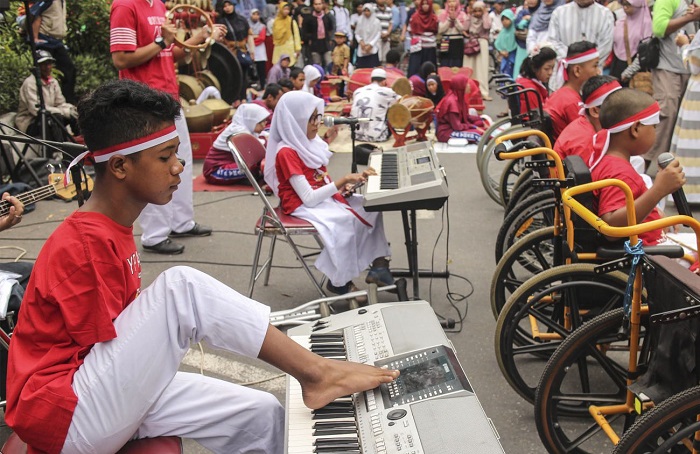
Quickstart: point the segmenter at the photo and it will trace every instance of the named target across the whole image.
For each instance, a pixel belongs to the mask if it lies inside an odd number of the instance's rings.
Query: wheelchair
[[[632,270],[628,281],[623,307],[602,313],[568,335],[550,357],[538,384],[535,396],[535,421],[540,438],[549,452],[572,452],[579,453],[610,452],[637,417],[676,392],[698,383],[695,368],[695,342],[698,326],[680,327],[669,323],[686,319],[692,304],[700,301],[696,293],[697,277],[668,257],[681,257],[683,252],[673,247],[657,257],[646,255],[644,250],[635,246],[628,246],[628,256],[596,267],[597,280],[608,273],[627,268]],[[606,236],[630,237],[630,244],[637,244],[637,234],[678,224],[689,226],[700,235],[700,222],[687,216],[673,216],[635,226],[634,198],[626,184],[617,180],[604,180],[567,189],[563,194],[565,210],[572,210]],[[573,197],[611,184],[620,187],[626,194],[628,227],[610,227]]]

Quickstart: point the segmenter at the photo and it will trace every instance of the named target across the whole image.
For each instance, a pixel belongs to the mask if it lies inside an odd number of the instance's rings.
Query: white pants
[[[116,453],[129,439],[174,435],[193,439],[215,453],[282,453],[284,442],[284,410],[275,397],[270,394],[200,375],[177,372],[180,362],[193,342],[206,341],[210,346],[257,358],[269,325],[269,308],[245,297],[204,273],[188,267],[174,267],[164,272],[123,311],[114,322],[117,333],[116,339],[94,345],[73,378],[72,388],[79,399],[62,453]]]
[[[195,224],[194,219],[193,196],[192,190],[193,182],[193,165],[192,148],[184,113],[181,108],[180,115],[175,122],[180,142],[177,156],[185,161],[184,170],[180,176],[181,182],[171,201],[165,205],[158,205],[148,204],[141,213],[138,220],[142,228],[141,244],[147,246],[153,246],[167,239],[171,231],[180,232],[185,232],[192,229]]]

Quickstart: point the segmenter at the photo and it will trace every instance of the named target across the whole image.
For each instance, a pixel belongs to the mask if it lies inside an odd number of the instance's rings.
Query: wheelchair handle
[[[696,236],[696,240],[700,242],[700,222],[691,217],[683,215],[675,215],[648,222],[637,224],[634,203],[634,197],[631,190],[627,184],[620,180],[614,179],[607,179],[568,188],[561,195],[565,210],[572,210],[589,224],[605,236],[616,237],[629,237],[632,245],[637,243],[639,234],[676,225],[684,225],[691,228]],[[587,192],[598,190],[610,186],[615,186],[621,189],[625,194],[628,226],[624,227],[612,227],[577,201],[574,196]],[[700,244],[696,244],[697,250],[700,251]]]
[[[527,149],[536,148],[540,145],[532,141],[522,141],[513,146],[509,151],[504,143],[498,143],[494,149],[494,154],[497,160],[502,161],[508,159],[501,156],[502,153],[512,153]]]
[[[524,138],[535,135],[543,141],[545,148],[551,149],[552,147],[551,142],[548,136],[542,131],[534,129],[530,129],[528,130],[511,133],[498,135],[495,140],[496,144],[499,144],[505,141],[510,141],[519,139]],[[556,154],[556,160],[562,161],[558,154],[554,153]]]
[[[505,159],[519,159],[524,157],[542,154],[546,154],[548,158],[554,161],[557,174],[565,178],[565,174],[562,162],[557,153],[552,149],[544,147],[539,147],[518,151],[504,152],[502,147],[498,152],[496,158]],[[497,154],[497,148],[502,145],[505,146],[502,142],[499,142],[493,152]]]

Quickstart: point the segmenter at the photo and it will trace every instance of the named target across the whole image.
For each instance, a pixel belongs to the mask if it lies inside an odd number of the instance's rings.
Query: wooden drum
[[[427,140],[426,134],[432,122],[433,116],[434,105],[432,101],[426,98],[415,96],[404,96],[395,104],[390,107],[387,112],[387,119],[391,132],[395,139],[394,147],[403,146],[408,138],[409,126],[413,126],[417,133],[416,140],[421,141]]]

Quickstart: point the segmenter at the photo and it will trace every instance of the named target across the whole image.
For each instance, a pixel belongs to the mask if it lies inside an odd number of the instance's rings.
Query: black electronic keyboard
[[[378,304],[342,313],[289,330],[288,335],[306,348],[326,357],[395,368],[401,371],[400,377],[393,383],[368,391],[339,399],[318,410],[310,410],[304,406],[299,383],[290,376],[287,382],[285,452],[291,454],[330,453],[405,454],[439,454],[452,453],[479,454],[504,453],[495,430],[483,410],[431,306],[425,301]]]
[[[367,182],[363,188],[364,202],[364,209],[368,211],[382,211],[426,209],[435,210],[440,209],[448,198],[449,193],[445,176],[430,142],[422,142],[384,151],[372,152],[369,157],[368,165],[374,168],[378,175],[369,177]]]

